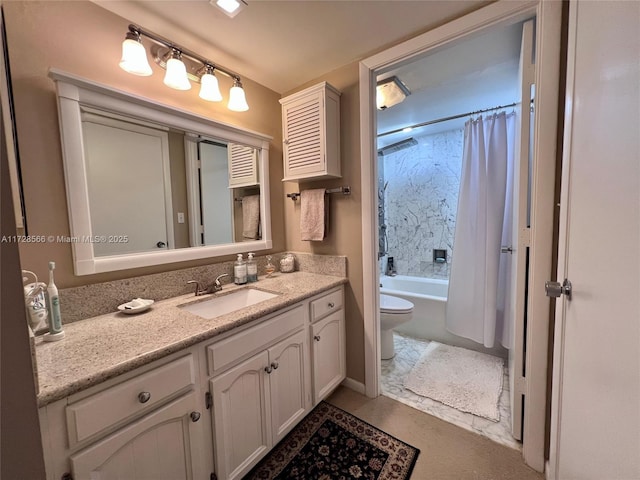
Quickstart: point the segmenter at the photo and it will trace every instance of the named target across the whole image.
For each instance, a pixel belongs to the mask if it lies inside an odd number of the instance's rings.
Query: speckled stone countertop
[[[157,302],[146,312],[133,315],[127,315],[116,312],[87,319],[64,326],[66,336],[62,341],[50,343],[36,339],[36,351],[39,384],[38,405],[43,406],[163,357],[191,346],[329,289],[347,282],[347,278],[303,272],[296,272],[289,274],[277,274],[271,278],[263,278],[249,287],[277,293],[277,297],[262,302],[213,319],[207,320],[185,311],[177,306],[198,300],[203,301],[214,294],[196,298],[193,294],[185,295]],[[215,294],[219,296],[244,287],[226,285],[223,291]]]

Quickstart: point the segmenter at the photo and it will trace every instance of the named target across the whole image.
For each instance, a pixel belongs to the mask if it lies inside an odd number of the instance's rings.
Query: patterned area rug
[[[344,411],[325,402],[322,402],[297,426],[246,476],[245,480],[287,479],[296,480],[326,480],[345,479],[382,480],[392,479],[404,480],[409,478],[419,454],[419,450],[380,430]]]

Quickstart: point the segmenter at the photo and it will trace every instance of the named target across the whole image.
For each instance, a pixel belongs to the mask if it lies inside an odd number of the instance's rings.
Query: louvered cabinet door
[[[284,181],[291,180],[331,177],[340,177],[339,120],[339,92],[325,82],[281,100],[283,117]]]
[[[258,185],[259,179],[258,175],[257,154],[257,150],[253,147],[238,144],[228,143],[228,153],[229,187],[245,187]]]

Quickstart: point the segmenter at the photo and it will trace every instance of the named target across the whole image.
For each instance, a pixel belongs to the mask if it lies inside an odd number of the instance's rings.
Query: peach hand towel
[[[260,208],[259,195],[251,195],[242,197],[243,238],[246,239],[258,239],[259,228]]]
[[[326,189],[312,189],[301,191],[301,215],[300,220],[301,240],[306,241],[322,241],[325,237],[327,221],[326,194]]]

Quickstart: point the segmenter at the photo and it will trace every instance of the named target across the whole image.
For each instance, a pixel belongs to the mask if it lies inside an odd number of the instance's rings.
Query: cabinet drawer
[[[192,355],[188,355],[136,377],[70,405],[66,409],[67,424],[70,446],[77,444],[117,424],[123,420],[134,417],[159,405],[174,397],[177,393],[193,387],[195,383],[195,374]]]
[[[303,305],[300,305],[292,309],[260,324],[207,347],[208,369],[209,375],[214,375],[234,362],[259,349],[263,349],[272,342],[299,328],[304,325],[305,317]]]
[[[339,290],[332,292],[317,299],[311,302],[311,316],[312,322],[322,318],[329,314],[342,308],[343,304],[343,293],[341,288]]]

